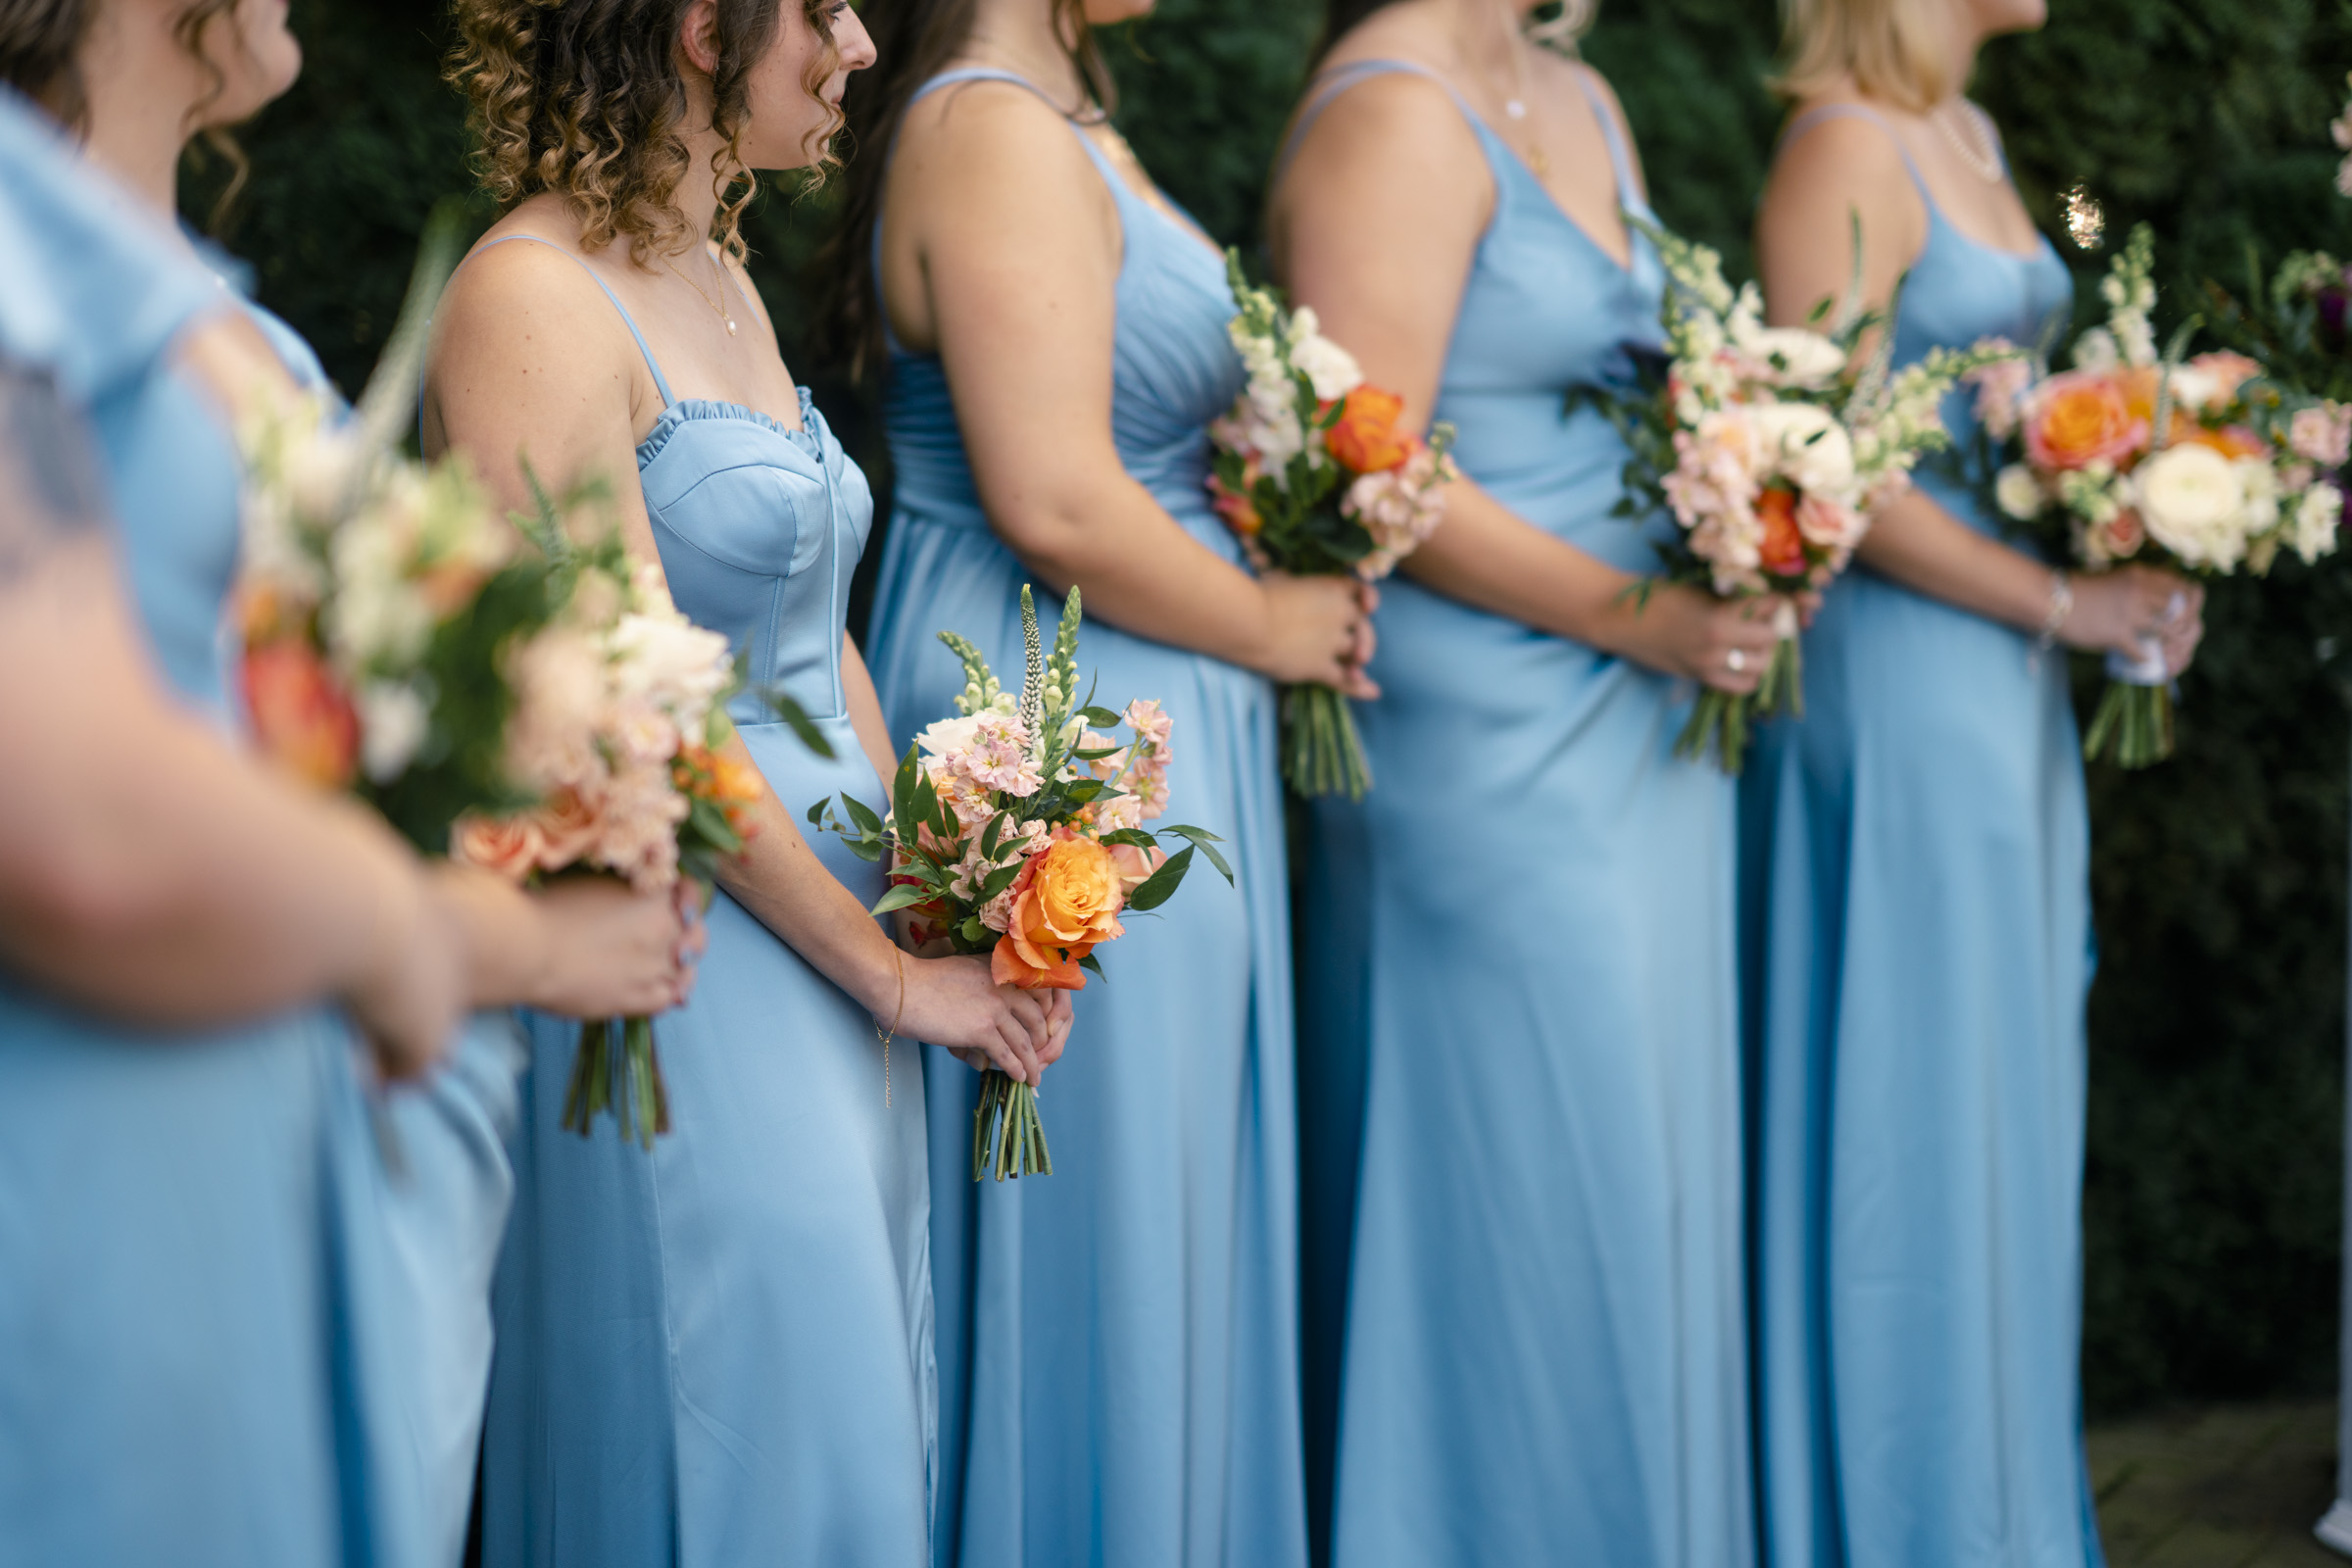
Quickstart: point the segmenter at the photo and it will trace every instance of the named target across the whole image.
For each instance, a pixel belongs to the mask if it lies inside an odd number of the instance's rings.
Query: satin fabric
[[[942,1403],[942,1469],[935,1562],[941,1568],[1109,1563],[1125,1568],[1282,1568],[1305,1557],[1298,1379],[1294,1052],[1284,835],[1269,684],[1209,657],[1143,640],[1096,618],[1081,632],[1076,668],[1104,706],[1156,698],[1173,718],[1169,817],[1220,834],[1238,888],[1200,861],[1175,899],[1098,955],[1107,975],[1077,994],[1071,1045],[1039,1096],[1056,1173],[1002,1184],[969,1181],[976,1075],[941,1051],[928,1052]],[[947,627],[972,639],[1009,689],[1022,678],[1018,588],[1031,578],[988,528],[938,359],[894,352],[885,411],[898,483],[870,638],[873,669],[894,736],[903,741],[952,710],[965,677],[934,634]],[[1239,552],[1206,507],[1207,424],[1238,394],[1243,376],[1224,330],[1234,309],[1217,255],[1187,228],[1134,193],[1081,135],[1118,208],[1125,247],[1116,291],[1112,433],[1125,467],[1197,541],[1231,562]],[[1001,72],[953,72],[923,90],[981,77],[1018,82]],[[1041,618],[1052,619],[1060,596],[1033,582]]]
[[[386,1185],[346,1028],[318,1008],[203,1033],[117,1027],[0,975],[0,1564],[274,1568],[421,1563],[416,1499],[369,1423],[396,1342],[378,1293],[384,1235],[366,1215]],[[231,723],[218,631],[238,550],[240,463],[215,409],[169,366],[168,344],[192,318],[221,304],[218,282],[20,98],[0,90],[0,354],[53,375],[66,401],[86,414],[99,442],[127,587],[159,673],[180,700],[225,729]]]
[[[1399,577],[1385,586],[1374,673],[1386,695],[1357,710],[1375,786],[1361,805],[1326,798],[1313,808],[1301,962],[1301,1101],[1306,1143],[1311,1443],[1323,1552],[1345,1568],[1556,1563],[1733,1568],[1753,1560],[1745,1387],[1734,923],[1734,794],[1718,770],[1672,757],[1690,689],[1617,658],[1449,599]],[[1494,183],[1494,205],[1461,298],[1434,415],[1456,423],[1460,466],[1519,516],[1622,570],[1653,571],[1662,522],[1612,517],[1627,451],[1600,413],[1565,408],[1570,390],[1625,383],[1628,345],[1656,346],[1663,273],[1644,238],[1621,267],[1565,215],[1517,155],[1464,105]],[[1328,77],[1295,135],[1339,92],[1410,64],[1367,61]],[[1607,111],[1590,85],[1629,214],[1646,218]]]
[[[485,1448],[483,1562],[493,1568],[728,1568],[753,1561],[904,1568],[926,1553],[934,1413],[922,1081],[902,1045],[887,1101],[883,1050],[867,1013],[724,893],[717,894],[693,999],[656,1021],[674,1130],[648,1153],[602,1117],[586,1139],[559,1127],[579,1025],[535,1015],[515,1146],[516,1207],[494,1292],[498,1338]],[[875,803],[883,788],[849,720],[840,668],[849,582],[871,519],[871,493],[804,391],[800,431],[735,403],[674,398],[648,355],[666,408],[637,453],[640,485],[677,607],[744,651],[755,684],[781,687],[814,716],[836,756],[818,760],[750,692],[732,711],[749,752],[789,811],[845,790]],[[811,831],[810,847],[863,904],[880,899],[883,873]]]
[[[2101,1561],[2081,1446],[2078,1354],[2089,924],[2082,772],[2063,653],[2035,656],[2031,637],[1858,569],[1835,584],[1805,640],[1806,717],[1766,728],[1743,785],[1743,915],[1754,1124],[1755,1329],[1761,1505],[1767,1560],[1776,1567],[2077,1568]],[[2046,243],[2025,258],[1976,243],[1952,228],[1921,182],[1930,234],[1902,294],[1894,346],[1898,365],[1994,333],[2032,347],[2072,298],[2067,270]],[[1930,472],[1920,487],[1968,527],[1998,535],[2001,524],[1958,485]],[[1942,412],[1965,451],[1975,428],[1970,397],[1956,390]]]

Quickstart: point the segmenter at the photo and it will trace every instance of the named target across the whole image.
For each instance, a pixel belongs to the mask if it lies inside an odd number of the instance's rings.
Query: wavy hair
[[[1944,41],[1942,7],[1934,0],[1782,0],[1785,69],[1768,83],[1776,93],[1794,101],[1832,90],[1847,77],[1862,94],[1923,115],[1959,88]]]
[[[870,0],[861,13],[877,49],[878,67],[851,78],[845,103],[852,145],[868,155],[853,162],[847,177],[843,219],[814,264],[825,297],[815,327],[820,353],[861,376],[875,360],[882,341],[882,305],[872,258],[886,184],[888,156],[916,93],[969,46],[974,28],[975,0]],[[1084,17],[1084,0],[1050,0],[1054,24],[1081,77],[1094,116],[1107,117],[1116,107],[1115,85]]]
[[[77,59],[97,17],[101,0],[0,0],[0,78],[40,105],[78,137],[88,135],[89,93]],[[227,84],[204,50],[205,36],[212,25],[231,14],[238,0],[193,0],[173,23],[173,38],[211,74],[210,90],[191,110],[190,122],[198,122]],[[217,225],[246,182],[250,166],[241,148],[223,127],[206,125],[202,134],[208,146],[227,163],[232,173],[211,216]]]
[[[540,192],[558,194],[581,226],[581,243],[593,252],[626,236],[634,262],[682,251],[697,242],[674,199],[693,163],[682,128],[689,107],[686,68],[676,40],[691,0],[457,0],[460,38],[448,74],[469,98],[478,172],[486,189],[506,210]],[[716,66],[710,79],[711,125],[724,141],[710,163],[718,208],[712,235],[732,256],[742,259],[741,215],[757,190],[757,177],[741,159],[752,70],[775,38],[785,0],[715,0]],[[803,74],[803,88],[815,100],[840,63],[827,14],[831,0],[802,0],[803,15],[823,45]],[[828,174],[840,120],[835,114],[808,138],[813,189]]]

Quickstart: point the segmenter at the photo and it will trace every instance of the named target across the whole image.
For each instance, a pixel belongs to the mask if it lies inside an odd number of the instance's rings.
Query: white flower
[[[2270,462],[2262,458],[2242,458],[2233,461],[2232,467],[2238,478],[2243,499],[2240,526],[2248,535],[2258,535],[2269,531],[2278,520],[2279,505],[2278,473]]]
[[[673,609],[665,606],[621,615],[608,641],[608,651],[614,660],[613,682],[618,698],[642,697],[666,713],[681,731],[692,734],[702,729],[711,701],[733,678],[726,637],[696,626]]]
[[[383,785],[400,776],[415,758],[429,729],[429,707],[423,695],[411,683],[371,682],[360,685],[353,698],[361,731],[363,767],[370,781]]]
[[[1333,401],[1344,397],[1364,379],[1357,362],[1342,347],[1320,334],[1318,319],[1310,307],[1300,307],[1292,317],[1288,345],[1290,364],[1308,378],[1319,401]]]
[[[356,432],[348,426],[322,425],[308,436],[294,441],[284,455],[282,473],[285,492],[298,516],[324,523],[340,516],[357,490],[368,455]]]
[[[1841,499],[1854,483],[1856,469],[1851,442],[1843,426],[1825,409],[1807,403],[1773,403],[1755,406],[1750,414],[1769,467],[1788,478],[1799,491]]]
[[[403,543],[381,514],[371,511],[350,520],[335,536],[332,545],[332,575],[339,588],[324,616],[323,630],[339,663],[351,670],[381,662],[406,666],[420,658],[431,636],[434,618],[430,605],[403,576]]]
[[[2292,514],[2288,530],[2290,547],[2308,564],[2333,551],[2344,503],[2343,494],[2332,483],[2321,482],[2313,486],[2298,499]]]
[[[1756,326],[1745,316],[1736,317],[1731,328],[1735,345],[1744,355],[1768,368],[1768,379],[1781,386],[1818,390],[1833,383],[1845,368],[1845,356],[1836,343],[1819,333],[1799,328]]]
[[[2234,567],[2244,555],[2246,498],[2238,466],[2208,446],[2185,442],[2154,455],[2135,470],[2131,487],[2149,535],[2188,566]]]
[[[1995,480],[1995,500],[2002,513],[2013,519],[2030,520],[2041,512],[2044,498],[2040,485],[2030,467],[2022,464],[2013,464],[2002,468]]]
[[[2103,325],[2085,330],[2075,342],[2072,358],[2075,368],[2087,371],[2102,372],[2117,368],[2123,362],[2123,353],[2114,334]]]

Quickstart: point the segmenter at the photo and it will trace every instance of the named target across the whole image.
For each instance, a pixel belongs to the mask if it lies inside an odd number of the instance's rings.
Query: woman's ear
[[[686,62],[707,77],[715,75],[719,60],[719,48],[717,36],[717,0],[692,0],[683,17],[680,29],[680,48]]]

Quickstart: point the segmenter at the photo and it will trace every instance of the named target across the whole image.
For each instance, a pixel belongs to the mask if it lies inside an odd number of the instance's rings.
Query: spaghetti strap
[[[1344,91],[1377,75],[1398,74],[1422,76],[1444,89],[1475,130],[1485,129],[1484,122],[1453,85],[1439,73],[1415,62],[1386,58],[1356,61],[1334,68],[1314,81],[1282,145],[1274,170],[1274,179],[1279,180],[1303,139],[1323,112]]]
[[[1833,119],[1860,119],[1878,126],[1893,145],[1919,194],[1932,214],[1938,211],[1937,205],[1909,150],[1883,115],[1865,105],[1833,103],[1817,106],[1797,116],[1783,131],[1776,148],[1776,155],[1817,125]]]
[[[526,240],[545,245],[573,261],[587,273],[612,304],[636,343],[652,375],[665,410],[677,403],[668,383],[636,322],[604,279],[581,258],[561,246],[535,235],[518,233],[500,237],[481,247],[483,251],[514,240]]]
[[[1624,211],[1646,214],[1647,206],[1635,179],[1630,156],[1616,119],[1607,102],[1593,84],[1593,72],[1580,64],[1572,73],[1589,103],[1602,132],[1614,174],[1618,206]]]
[[[974,80],[998,80],[1020,86],[1035,95],[1064,121],[1112,190],[1115,199],[1123,199],[1134,194],[1110,164],[1106,156],[1077,122],[1059,107],[1039,85],[1014,73],[991,67],[965,67],[943,73],[927,80],[907,101],[908,109],[942,87]],[[880,226],[877,222],[876,231],[878,240]]]

